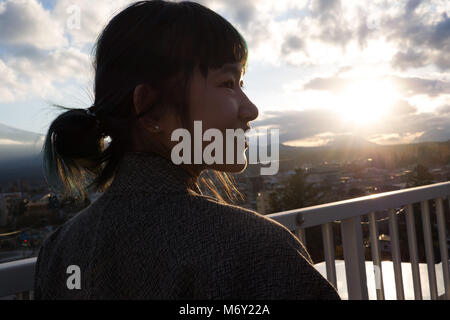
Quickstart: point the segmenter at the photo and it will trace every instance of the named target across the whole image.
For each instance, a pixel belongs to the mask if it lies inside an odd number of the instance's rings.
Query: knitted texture
[[[44,242],[37,260],[34,285],[35,299],[288,299],[340,299],[332,285],[312,266],[311,258],[300,241],[284,226],[256,212],[232,205],[224,204],[202,194],[198,187],[189,182],[189,176],[181,167],[158,155],[134,152],[128,152],[121,160],[112,184],[100,198],[54,231]],[[67,279],[72,275],[66,271],[70,265],[77,265],[80,269],[81,289],[68,289]]]

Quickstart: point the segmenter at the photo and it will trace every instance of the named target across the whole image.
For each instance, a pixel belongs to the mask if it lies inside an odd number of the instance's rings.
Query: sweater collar
[[[144,193],[157,194],[178,193],[203,194],[197,184],[185,169],[179,165],[175,165],[171,160],[155,153],[131,152],[126,152],[120,160],[113,180],[108,190],[115,194]]]

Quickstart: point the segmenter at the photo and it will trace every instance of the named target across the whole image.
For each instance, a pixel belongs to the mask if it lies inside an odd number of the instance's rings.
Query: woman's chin
[[[208,167],[210,168],[207,169],[212,169],[223,172],[235,173],[239,173],[244,171],[246,169],[247,165],[247,160],[244,160],[246,161],[242,164],[214,164]]]

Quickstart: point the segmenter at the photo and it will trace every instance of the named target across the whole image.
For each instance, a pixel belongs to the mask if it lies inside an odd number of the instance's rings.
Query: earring
[[[158,130],[160,129],[159,125],[155,125],[154,127],[157,131]]]

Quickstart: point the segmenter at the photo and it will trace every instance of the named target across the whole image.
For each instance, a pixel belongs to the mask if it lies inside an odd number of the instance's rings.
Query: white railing
[[[372,256],[376,281],[377,299],[384,299],[383,277],[378,234],[378,227],[375,212],[389,210],[389,225],[397,299],[401,300],[405,298],[403,285],[397,216],[394,208],[406,207],[406,225],[415,299],[422,300],[422,292],[419,269],[417,243],[413,207],[413,203],[420,203],[423,227],[430,293],[431,299],[438,299],[430,218],[429,205],[428,200],[435,201],[438,233],[445,293],[443,298],[450,299],[450,283],[447,239],[444,213],[443,200],[450,195],[450,182],[445,182],[425,186],[383,193],[326,204],[300,209],[281,212],[267,215],[271,218],[286,226],[289,230],[296,230],[298,236],[306,246],[305,233],[305,228],[321,225],[327,278],[337,289],[336,270],[332,229],[332,222],[340,220],[348,295],[348,299],[368,299],[365,260],[361,222],[361,216],[368,215],[370,227],[370,239]]]
[[[368,215],[370,227],[370,239],[374,270],[377,283],[377,299],[384,299],[383,277],[378,236],[378,229],[375,211],[389,210],[389,232],[391,240],[391,249],[395,278],[396,295],[399,300],[405,299],[401,263],[398,226],[395,208],[406,208],[406,221],[410,259],[415,299],[422,299],[422,292],[419,269],[417,243],[413,207],[413,203],[421,203],[421,208],[430,293],[431,299],[438,299],[432,237],[431,232],[430,216],[428,200],[435,201],[443,280],[445,291],[443,298],[450,299],[450,274],[448,256],[448,250],[443,201],[450,195],[450,181],[431,185],[383,193],[305,208],[271,214],[267,216],[286,226],[290,230],[296,230],[299,237],[307,247],[305,239],[305,228],[321,225],[327,279],[337,288],[334,238],[332,230],[332,222],[341,221],[341,231],[348,295],[348,299],[368,299],[368,294],[364,251],[361,222],[361,216]],[[21,298],[31,298],[32,294],[35,262],[36,257],[0,264],[0,297],[11,295]]]
[[[32,294],[34,279],[34,272],[36,260],[38,258],[34,257],[35,258],[30,258],[13,261],[0,264],[0,297],[19,298],[19,299],[28,298],[28,299],[32,298]]]

